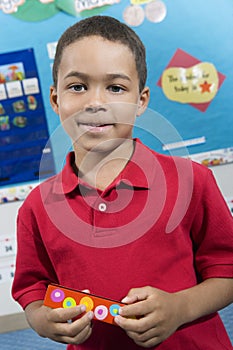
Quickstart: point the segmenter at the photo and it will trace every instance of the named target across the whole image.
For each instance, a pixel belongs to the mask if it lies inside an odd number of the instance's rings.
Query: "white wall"
[[[217,166],[211,168],[214,174],[218,184],[222,192],[225,197],[233,197],[233,163],[229,163],[231,164]]]
[[[1,246],[0,267],[0,273],[2,276],[2,280],[0,280],[0,296],[1,294],[0,303],[0,316],[5,315],[12,314],[21,311],[20,306],[12,299],[11,294],[11,290],[12,278],[10,273],[14,271],[14,267],[10,267],[15,261],[15,254],[16,252],[15,247],[12,243],[12,241],[9,242],[5,241],[5,238],[11,238],[15,237],[16,217],[18,209],[22,202],[11,202],[13,203],[0,204],[0,236]],[[4,241],[7,246],[12,245],[12,250],[4,254]]]

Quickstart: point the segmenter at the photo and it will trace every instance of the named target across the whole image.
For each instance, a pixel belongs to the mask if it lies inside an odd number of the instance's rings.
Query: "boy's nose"
[[[101,111],[105,111],[106,109],[105,104],[106,102],[103,95],[104,95],[100,90],[99,88],[95,89],[90,93],[88,97],[89,97],[85,107],[85,111],[91,113],[95,113]]]
[[[87,106],[85,109],[86,112],[91,113],[96,113],[102,111],[106,111],[106,108],[102,105],[89,105],[91,106]]]

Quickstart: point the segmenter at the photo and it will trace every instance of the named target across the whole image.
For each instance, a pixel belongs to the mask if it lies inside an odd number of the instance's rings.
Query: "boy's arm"
[[[40,336],[44,337],[49,338],[57,342],[72,344],[80,344],[84,342],[90,336],[92,328],[91,327],[91,321],[93,317],[93,312],[89,311],[89,312],[82,315],[85,310],[85,305],[78,306],[71,308],[64,308],[52,309],[43,305],[43,300],[39,300],[29,304],[25,309],[25,313],[29,324]],[[79,318],[72,322],[68,321],[78,317]]]
[[[190,322],[196,319],[201,317],[215,312],[225,307],[233,302],[233,278],[209,278],[203,282],[191,288],[177,293],[180,297],[184,308],[183,310],[184,320],[183,324]]]
[[[182,325],[193,321],[199,318],[215,312],[225,307],[233,301],[233,279],[227,278],[210,278],[200,284],[188,289],[174,293],[168,293],[152,287],[137,288],[130,290],[127,296],[122,301],[130,304],[120,309],[120,315],[115,318],[116,323],[124,329],[127,333],[137,344],[146,348],[154,346],[160,343],[166,339]],[[138,317],[138,319],[125,318],[133,315]]]

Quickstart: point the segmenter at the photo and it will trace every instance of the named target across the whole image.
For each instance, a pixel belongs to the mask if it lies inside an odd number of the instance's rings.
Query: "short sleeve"
[[[23,309],[32,302],[38,300],[43,300],[45,295],[47,284],[48,286],[49,281],[56,281],[56,274],[51,263],[41,238],[37,225],[36,219],[31,209],[27,204],[27,199],[19,210],[17,221],[17,246],[16,269],[12,289],[12,297],[20,304]]]
[[[200,195],[200,199],[196,211],[195,218],[192,229],[192,236],[194,244],[194,257],[195,267],[199,276],[203,280],[216,277],[233,278],[233,218],[227,205],[217,185],[214,177],[211,171],[208,169],[203,184]]]

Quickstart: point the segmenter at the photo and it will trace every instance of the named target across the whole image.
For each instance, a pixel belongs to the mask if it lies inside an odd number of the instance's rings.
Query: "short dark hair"
[[[58,42],[53,67],[53,76],[54,86],[57,87],[57,81],[58,71],[64,49],[71,44],[83,38],[90,36],[99,36],[109,41],[122,43],[128,47],[134,55],[139,82],[139,90],[142,91],[145,86],[147,77],[146,54],[144,45],[136,33],[129,27],[125,24],[112,17],[106,16],[92,16],[76,23],[70,27],[63,33]]]

